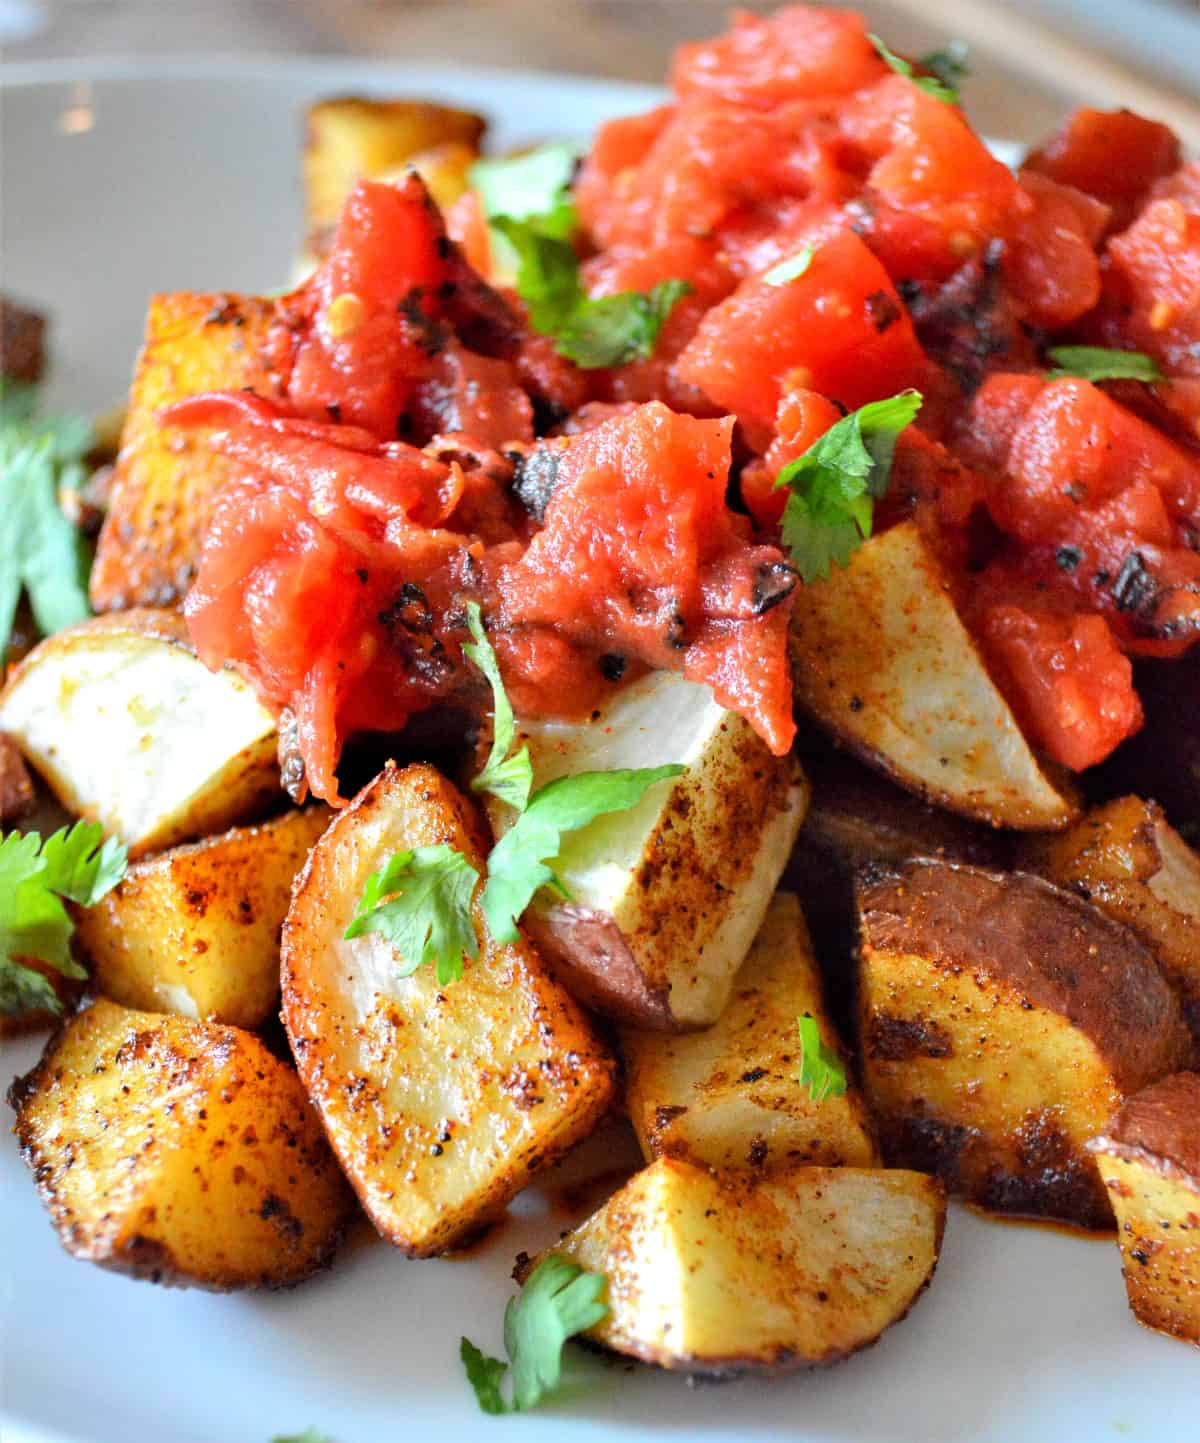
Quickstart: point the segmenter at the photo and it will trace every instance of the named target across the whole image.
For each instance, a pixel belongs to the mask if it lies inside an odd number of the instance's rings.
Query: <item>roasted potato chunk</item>
[[[447,178],[451,172],[465,179],[465,169],[475,160],[487,123],[477,114],[412,99],[375,100],[360,96],[330,98],[312,105],[308,111],[304,174],[308,228],[311,232],[333,225],[354,185],[362,178],[381,179],[403,165],[422,159],[433,177]],[[425,177],[438,203],[444,203],[430,174]],[[471,158],[461,165],[463,152]],[[430,154],[435,148],[442,153],[435,157]],[[454,159],[450,147],[458,148]]]
[[[542,951],[589,1006],[640,1026],[674,1030],[709,1025],[721,1015],[737,973],[762,920],[806,810],[807,784],[793,757],[775,758],[742,718],[718,706],[709,689],[669,672],[656,672],[629,684],[586,723],[521,723],[518,740],[529,744],[536,789],[562,775],[595,770],[683,763],[685,773],[651,787],[636,808],[600,819],[565,838],[554,869],[571,894],[571,902],[535,901],[524,922]],[[497,803],[489,808],[494,828],[502,833],[512,813]]]
[[[368,877],[398,851],[445,843],[463,854],[481,874],[486,847],[480,820],[455,788],[427,764],[398,769],[391,765],[338,818],[318,842],[299,881],[282,936],[284,1018],[300,1071],[343,1167],[381,1234],[413,1256],[433,1255],[475,1231],[525,1185],[531,1175],[589,1132],[608,1108],[614,1090],[614,1064],[577,1003],[553,979],[529,945],[496,946],[477,912],[480,951],[459,980],[441,988],[430,966],[402,978],[395,949],[377,933],[343,939]]]
[[[35,794],[33,784],[18,746],[12,737],[0,731],[0,829],[7,828],[28,815],[35,806]]]
[[[292,884],[331,816],[324,807],[313,807],[172,850],[131,866],[122,882],[94,907],[78,911],[76,940],[91,964],[92,983],[99,992],[125,1005],[253,1029],[262,1025],[277,1007],[280,990],[280,933],[290,902]]]
[[[1066,826],[1080,811],[1074,792],[1051,776],[1034,756],[1008,706],[991,679],[973,641],[955,610],[946,576],[913,523],[904,523],[867,541],[844,568],[835,568],[827,579],[797,589],[790,639],[797,702],[842,743],[909,789],[938,805],[989,824],[1027,830],[1054,830]]]
[[[834,1362],[874,1342],[886,1328],[903,1318],[930,1280],[938,1258],[945,1216],[944,1193],[936,1179],[914,1172],[850,1168],[794,1168],[760,1177],[743,1171],[711,1171],[665,1157],[638,1174],[595,1215],[551,1249],[607,1276],[610,1314],[586,1335],[607,1348],[665,1368],[705,1374],[778,1373]]]
[[[266,396],[281,395],[281,383],[262,353],[276,309],[273,300],[225,294],[176,293],[152,297],[143,346],[137,361],[121,447],[112,480],[107,516],[100,535],[90,582],[91,602],[98,612],[136,606],[170,606],[181,599],[191,583],[214,498],[230,476],[230,462],[207,449],[203,430],[176,431],[160,424],[159,409],[184,397],[215,389],[252,389]]]
[[[1036,855],[1050,881],[1078,892],[1107,914],[1126,924],[1145,942],[1180,995],[1186,1020],[1200,1042],[1200,857],[1170,825],[1157,803],[1126,796],[1096,809],[1066,832],[1049,839]]]
[[[1128,1303],[1140,1323],[1200,1346],[1200,1074],[1183,1072],[1157,1083],[1128,1099],[1106,1130],[1089,1144],[1116,1214]]]
[[[824,1044],[836,1053],[840,1043],[823,1007],[821,979],[798,901],[792,894],[776,894],[763,924],[737,976],[729,1003],[716,1023],[707,1030],[675,1036],[629,1028],[620,1030],[620,1048],[626,1067],[626,1106],[647,1160],[663,1154],[714,1167],[783,1168],[804,1164],[873,1166],[878,1160],[866,1112],[855,1087],[815,1102],[808,1086],[801,1083],[797,1019],[805,1013],[817,1020]]]
[[[1178,1001],[1147,950],[1131,933],[1078,898],[1030,875],[997,873],[939,861],[916,859],[892,868],[867,869],[857,886],[861,921],[860,1032],[864,1087],[878,1124],[885,1162],[935,1171],[951,1189],[997,1211],[1054,1217],[1093,1229],[1111,1226],[1111,1211],[1087,1146],[1125,1096],[1180,1067],[1192,1046]]]
[[[256,1037],[238,1029],[131,1010],[101,999],[70,1020],[50,1041],[41,1062],[10,1089],[20,1146],[66,1249],[76,1257],[150,1281],[220,1290],[297,1283],[327,1263],[354,1204],[294,1070],[273,1056]]]
[[[68,811],[95,821],[127,845],[131,858],[212,832],[259,813],[281,798],[275,718],[258,702],[248,683],[231,670],[210,673],[192,651],[182,617],[169,611],[135,610],[89,620],[41,642],[13,674],[0,696],[0,723]]]

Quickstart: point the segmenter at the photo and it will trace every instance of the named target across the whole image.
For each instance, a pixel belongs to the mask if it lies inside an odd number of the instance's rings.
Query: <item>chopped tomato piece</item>
[[[545,514],[545,524],[518,562],[505,569],[499,581],[504,626],[495,639],[500,654],[516,671],[523,663],[505,638],[536,626],[621,657],[628,656],[711,685],[719,701],[744,715],[778,755],[788,750],[794,734],[787,652],[787,628],[795,577],[776,548],[752,544],[748,525],[725,507],[732,421],[695,420],[653,402],[571,438],[559,460],[557,484]]]
[[[1065,128],[1027,158],[1026,167],[1095,197],[1112,208],[1112,229],[1122,230],[1134,216],[1154,183],[1180,166],[1180,142],[1167,126],[1125,110],[1106,112],[1083,107],[1072,116]]]
[[[600,127],[573,187],[573,195],[582,222],[600,244],[611,247],[627,229],[645,229],[646,217],[640,215],[638,227],[631,226],[627,214],[637,170],[674,114],[675,107],[667,105],[643,114],[615,119]]]
[[[1142,709],[1132,683],[1132,664],[1122,655],[1106,622],[1099,616],[1064,617],[1031,613],[1010,604],[994,607],[984,618],[983,637],[989,654],[1004,679],[1009,697],[1030,737],[1050,758],[1078,772],[1097,764],[1143,725]]]
[[[1154,200],[1122,234],[1112,237],[1107,252],[1105,339],[1116,345],[1149,353],[1169,372],[1200,378],[1200,209],[1189,211],[1181,199]]]
[[[716,404],[761,427],[772,425],[782,394],[795,389],[816,390],[850,408],[892,394],[920,380],[925,362],[908,314],[880,263],[853,232],[842,231],[820,242],[805,273],[777,286],[762,276],[744,280],[732,296],[709,311],[675,365],[678,377],[702,390]]]
[[[1006,229],[1010,216],[1024,205],[1017,182],[1008,169],[993,157],[956,108],[933,97],[902,76],[890,74],[878,84],[855,95],[846,104],[839,121],[848,140],[860,150],[868,167],[860,222],[862,230],[892,276],[922,280],[944,278],[995,234]]]
[[[735,10],[729,33],[711,40],[682,45],[677,51],[671,73],[672,86],[681,97],[706,96],[764,109],[789,100],[841,95],[871,83],[884,72],[883,62],[867,35],[862,17],[849,12],[790,6],[768,19]]]
[[[759,526],[768,529],[778,524],[786,503],[787,491],[775,489],[775,480],[784,466],[802,455],[841,418],[842,411],[818,392],[800,388],[782,396],[778,407],[775,424],[775,435],[765,455],[747,465],[741,476],[741,492],[744,503]]]
[[[1107,208],[1083,194],[1032,171],[1021,174],[1022,191],[1032,203],[1032,209],[1018,216],[1004,256],[1004,272],[1028,322],[1051,330],[1065,327],[1091,309],[1099,299],[1101,287],[1100,263],[1094,247],[1107,219]]]
[[[329,256],[306,287],[311,304],[309,328],[296,348],[287,392],[294,409],[313,418],[331,417],[366,427],[381,437],[393,437],[416,380],[428,372],[429,355],[427,325],[436,312],[438,288],[449,279],[449,247],[435,206],[415,174],[398,186],[360,181],[346,203]]]
[[[449,238],[459,245],[469,265],[482,276],[490,278],[492,273],[492,255],[489,229],[481,197],[475,189],[468,189],[450,206],[445,215],[446,230]]]

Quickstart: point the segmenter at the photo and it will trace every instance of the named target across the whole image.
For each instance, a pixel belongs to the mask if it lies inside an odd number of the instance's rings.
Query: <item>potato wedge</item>
[[[1131,928],[1149,948],[1181,998],[1186,1020],[1200,1043],[1200,857],[1169,824],[1159,804],[1126,796],[1097,808],[1064,833],[1048,838],[1036,854],[1047,877],[1054,883],[1074,890],[1101,910]]]
[[[21,1149],[66,1249],[76,1257],[150,1281],[220,1290],[295,1284],[327,1264],[354,1204],[295,1072],[246,1031],[126,1009],[102,998],[74,1017],[50,1040],[42,1060],[9,1091]]]
[[[946,577],[913,523],[904,523],[865,542],[844,569],[835,568],[828,579],[797,589],[790,643],[797,702],[842,743],[909,789],[938,805],[989,824],[1027,830],[1055,830],[1077,817],[1080,807],[1071,787],[1052,776],[1035,757],[954,607]]]
[[[213,674],[193,654],[182,617],[167,611],[135,610],[91,619],[43,641],[15,671],[0,696],[0,722],[67,811],[96,821],[126,844],[134,857],[215,831],[260,812],[281,797],[275,721],[242,678],[229,669]]]
[[[731,998],[718,1021],[708,1030],[673,1036],[629,1027],[620,1030],[620,1049],[626,1068],[626,1107],[647,1160],[666,1155],[713,1167],[748,1167],[767,1171],[804,1164],[870,1166],[879,1163],[869,1120],[856,1087],[815,1102],[808,1086],[799,1081],[798,1017],[807,1013],[818,1021],[823,1043],[836,1052],[840,1043],[823,1007],[821,977],[796,896],[778,892],[735,980]]]
[[[1116,1215],[1128,1301],[1136,1318],[1146,1326],[1200,1345],[1200,1073],[1180,1073],[1151,1086],[1128,1100],[1104,1132],[1089,1144]]]
[[[172,402],[208,390],[249,388],[269,397],[281,394],[281,385],[262,353],[276,309],[273,300],[227,294],[184,293],[157,295],[151,299],[143,346],[136,364],[121,449],[112,479],[108,512],[99,539],[90,584],[91,603],[98,612],[135,606],[170,606],[182,598],[191,582],[214,498],[230,475],[229,461],[208,451],[202,430],[183,432],[162,426],[158,411]]]
[[[334,225],[353,186],[362,178],[379,179],[423,155],[427,167],[435,174],[446,174],[450,145],[461,147],[474,161],[487,124],[480,115],[418,100],[406,99],[377,100],[358,95],[324,99],[308,108],[303,166],[308,229],[312,231]],[[443,154],[430,165],[430,150],[439,148]],[[426,178],[439,204],[444,203],[433,184]]]
[[[996,1211],[1053,1217],[1091,1228],[1111,1227],[1111,1210],[1086,1144],[1126,1096],[1180,1067],[1192,1045],[1178,1001],[1148,951],[1134,935],[1075,896],[1030,875],[997,873],[939,861],[916,859],[892,868],[868,869],[858,880],[861,925],[860,1032],[864,1087],[878,1124],[885,1162],[938,1173],[950,1189]]]
[[[599,1211],[551,1250],[607,1276],[610,1315],[585,1335],[607,1348],[664,1368],[704,1374],[779,1373],[834,1362],[874,1342],[885,1329],[904,1317],[930,1280],[938,1258],[945,1216],[944,1192],[936,1179],[914,1172],[851,1168],[795,1168],[761,1177],[741,1171],[716,1172],[665,1157],[638,1174]]]
[[[330,818],[327,808],[312,807],[171,850],[131,866],[122,882],[94,907],[78,911],[76,941],[91,964],[91,981],[96,990],[123,1005],[255,1029],[277,1009],[280,990],[280,932],[290,903],[292,884]]]
[[[390,764],[320,838],[299,881],[283,933],[283,1016],[300,1071],[342,1165],[381,1234],[413,1256],[436,1255],[479,1228],[525,1185],[531,1175],[589,1132],[608,1108],[614,1092],[614,1064],[577,1003],[553,980],[529,945],[496,946],[477,917],[481,952],[456,983],[440,988],[431,966],[401,978],[396,951],[378,934],[343,940],[368,876],[397,851],[445,843],[461,852],[482,873],[485,845],[480,820],[459,792],[427,764],[398,770]]]
[[[586,723],[522,722],[517,739],[530,745],[535,789],[560,776],[585,771],[682,763],[687,771],[650,789],[636,808],[599,820],[567,837],[553,868],[572,896],[567,904],[538,899],[524,923],[545,955],[589,1006],[637,1025],[670,1030],[710,1025],[721,1013],[778,881],[807,806],[807,784],[793,757],[775,758],[743,719],[717,705],[708,689],[668,672],[656,672],[629,684]],[[497,802],[488,811],[498,833],[512,821],[510,811]]]

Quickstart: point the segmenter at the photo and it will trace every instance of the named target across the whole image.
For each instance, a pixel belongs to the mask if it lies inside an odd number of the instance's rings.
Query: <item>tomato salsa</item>
[[[518,713],[583,717],[645,668],[669,668],[706,685],[781,754],[794,739],[787,634],[798,569],[781,539],[778,475],[851,411],[913,387],[925,398],[915,424],[900,435],[876,529],[913,516],[949,571],[960,610],[1032,741],[1051,758],[1079,771],[1097,764],[1142,724],[1133,660],[1177,657],[1200,638],[1200,173],[1165,127],[1125,112],[1082,111],[1014,172],[997,161],[967,123],[952,91],[921,63],[900,61],[873,42],[858,14],[794,6],[768,20],[737,13],[728,34],[677,53],[668,104],[603,126],[569,188],[577,226],[545,254],[570,273],[536,295],[504,259],[474,191],[443,218],[414,174],[396,185],[361,181],[347,203],[328,257],[304,286],[278,301],[268,346],[281,400],[239,393],[192,397],[165,412],[167,424],[199,428],[236,469],[215,510],[186,612],[198,651],[213,666],[233,659],[269,704],[289,714],[310,790],[336,803],[340,749],[357,732],[393,731],[436,703],[480,704],[482,680],[463,662],[467,602],[479,601]],[[1139,353],[1140,374],[1055,365],[1062,346]],[[568,339],[580,316],[647,326],[622,345]]]

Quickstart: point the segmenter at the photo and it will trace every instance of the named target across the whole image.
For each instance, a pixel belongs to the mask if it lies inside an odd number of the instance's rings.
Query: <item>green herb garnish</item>
[[[532,783],[532,765],[527,744],[510,756],[515,734],[513,709],[505,691],[496,655],[486,634],[479,605],[472,601],[467,604],[468,625],[475,643],[463,645],[464,654],[483,672],[491,687],[493,698],[493,733],[491,751],[483,768],[471,781],[471,790],[488,792],[520,811],[526,808]]]
[[[82,537],[59,507],[59,492],[80,487],[83,481],[82,458],[92,445],[92,427],[81,418],[59,417],[36,418],[36,388],[4,377],[0,382],[0,655],[7,647],[21,593],[26,592],[39,630],[49,635],[90,615],[87,593],[88,552]]]
[[[786,465],[776,478],[775,487],[790,490],[781,522],[782,538],[805,583],[828,577],[833,563],[844,566],[872,530],[874,501],[886,494],[897,438],[919,413],[923,398],[916,390],[907,390],[891,398],[867,404],[839,420],[800,457]]]
[[[809,1013],[797,1018],[801,1049],[800,1083],[808,1088],[811,1099],[819,1103],[829,1096],[842,1096],[847,1091],[847,1079],[840,1057],[822,1042],[818,1023]]]
[[[118,884],[127,869],[126,849],[114,839],[103,840],[103,830],[98,823],[78,822],[53,834],[44,843],[38,833],[10,833],[0,841],[0,1013],[44,1008],[57,1013],[62,1007],[52,983],[41,973],[25,965],[25,960],[40,960],[65,977],[80,981],[88,975],[71,954],[70,941],[76,927],[64,905],[64,899],[83,907],[93,906]]]
[[[933,76],[947,89],[958,95],[962,82],[970,75],[968,46],[963,42],[956,40],[939,49],[924,54],[917,60],[917,67]]]
[[[475,958],[479,948],[470,906],[480,874],[462,854],[444,843],[395,853],[381,869],[369,876],[354,917],[343,935],[347,940],[368,933],[378,933],[397,950],[403,960],[398,975],[411,976],[421,965],[434,964],[438,985],[446,985],[462,977],[464,955]]]
[[[1048,373],[1050,378],[1075,377],[1095,382],[1104,380],[1129,379],[1147,382],[1159,382],[1164,378],[1157,363],[1151,356],[1138,352],[1088,346],[1063,346],[1050,349],[1047,354],[1056,367]]]
[[[509,1363],[485,1355],[464,1337],[461,1341],[459,1354],[482,1411],[491,1415],[530,1410],[555,1391],[561,1383],[563,1346],[572,1338],[607,1318],[610,1309],[603,1298],[608,1283],[604,1275],[587,1272],[578,1264],[554,1253],[539,1262],[527,1279],[519,1296],[509,1300],[504,1317],[504,1343]],[[511,1367],[512,1402],[504,1400],[501,1383]]]
[[[681,765],[672,764],[651,768],[588,772],[560,777],[540,789],[510,829],[501,838],[490,854],[481,904],[492,936],[500,943],[516,942],[519,936],[516,923],[541,886],[552,886],[564,897],[570,895],[547,862],[557,858],[564,834],[578,831],[599,817],[636,806],[650,786],[685,770]]]
[[[871,33],[869,38],[883,61],[896,73],[908,78],[920,89],[934,98],[947,104],[956,105],[960,103],[960,95],[956,85],[948,83],[937,75],[918,75],[910,62],[895,54],[878,35]],[[940,54],[944,58],[946,52],[935,52],[935,56]]]

